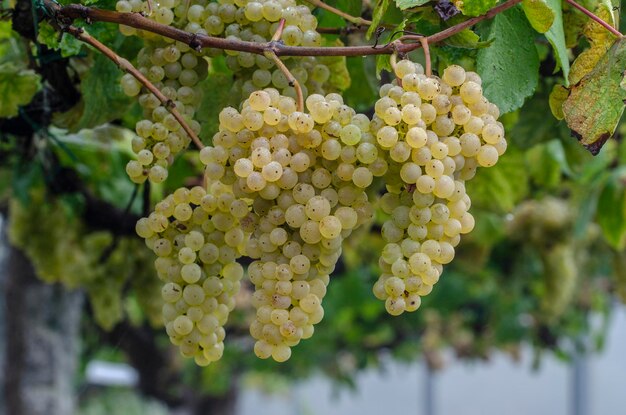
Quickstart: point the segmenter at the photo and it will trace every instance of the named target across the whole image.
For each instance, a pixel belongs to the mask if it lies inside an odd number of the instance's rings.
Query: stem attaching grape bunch
[[[372,289],[376,297],[385,301],[385,307],[390,314],[397,315],[420,308],[421,296],[428,294],[441,275],[443,266],[452,260],[461,235],[470,232],[474,226],[474,219],[468,211],[472,203],[465,190],[465,182],[475,176],[477,166],[492,167],[506,148],[503,125],[496,121],[500,111],[482,95],[481,81],[477,74],[454,65],[445,68],[442,78],[425,75],[422,66],[403,59],[395,67],[397,80],[381,87],[372,122],[372,130],[389,166],[386,183],[386,192],[380,200],[381,208],[389,217],[382,226],[382,235],[387,243],[379,260],[382,274]]]

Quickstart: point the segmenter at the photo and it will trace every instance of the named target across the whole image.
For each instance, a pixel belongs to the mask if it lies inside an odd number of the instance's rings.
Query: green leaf
[[[483,42],[480,41],[480,37],[474,32],[470,28],[465,29],[458,33],[445,40],[446,45],[460,48],[475,49],[488,47],[492,43],[493,39],[489,41]]]
[[[55,121],[61,123],[72,132],[85,128],[91,128],[109,122],[118,118],[128,110],[132,103],[132,99],[124,94],[120,85],[121,70],[106,57],[100,54],[96,54],[92,65],[82,78],[80,85],[82,99],[80,103],[68,112],[60,115]]]
[[[21,69],[9,61],[0,65],[0,118],[9,118],[14,117],[18,114],[18,110],[20,106],[28,104],[40,88],[40,76],[32,70]]]
[[[454,3],[462,13],[467,16],[477,16],[481,15],[485,13],[496,5],[497,0],[464,0]]]
[[[62,57],[67,57],[76,55],[80,53],[83,43],[68,33],[59,34],[48,22],[44,21],[39,24],[37,40],[51,49],[60,51]]]
[[[571,174],[565,155],[561,141],[556,139],[532,148],[526,153],[526,158],[530,175],[534,183],[542,187],[550,189],[556,188],[561,182],[561,178],[563,173]]]
[[[555,21],[555,11],[548,5],[546,0],[523,0],[522,7],[532,27],[539,33],[544,33],[548,31]]]
[[[521,107],[527,97],[532,95],[537,87],[538,81],[539,60],[534,42],[534,32],[520,8],[513,8],[496,15],[487,35],[489,40],[495,39],[490,47],[480,50],[477,57],[477,69],[483,80],[483,87],[484,95],[492,102],[496,104],[502,113],[506,113]]]
[[[625,248],[626,244],[626,199],[624,191],[623,178],[619,177],[617,171],[607,183],[602,192],[598,201],[597,220],[608,243],[616,249],[621,250]]]
[[[373,12],[372,19],[372,23],[366,34],[368,40],[376,30],[389,6],[389,0],[377,0]]]
[[[365,111],[371,107],[371,103],[375,101],[377,97],[378,85],[375,75],[375,57],[349,57],[347,60],[347,65],[350,73],[351,83],[350,87],[343,94],[348,105],[354,108],[358,111]]]
[[[395,0],[396,4],[399,9],[404,10],[415,7],[421,6],[431,1],[432,0]]]
[[[569,76],[570,66],[565,38],[561,0],[546,0],[548,6],[554,14],[554,22],[545,34],[546,37],[554,49],[556,59],[558,64],[562,70],[565,81],[565,86],[569,86]]]
[[[575,85],[571,86],[570,95],[563,104],[563,111],[568,125],[581,144],[593,154],[597,154],[603,145],[614,132],[623,113],[626,100],[626,91],[619,86],[622,79],[622,71],[626,64],[626,40],[621,39],[616,41],[608,52],[603,55],[597,65]]]
[[[225,107],[229,105],[233,86],[233,81],[232,76],[224,73],[212,73],[201,84],[203,95],[199,109],[196,113],[197,121],[201,123],[200,137],[204,143],[210,143],[213,136],[218,130],[219,123],[218,118],[219,112]]]
[[[518,202],[524,198],[528,192],[528,172],[523,152],[512,148],[503,155],[494,167],[483,169],[479,169],[474,179],[466,184],[468,188],[467,192],[472,195],[472,199],[473,205],[480,206],[493,210],[504,212],[508,212],[512,210]]]
[[[393,70],[391,66],[390,59],[390,55],[377,55],[376,58],[376,72],[379,77],[380,78],[379,74],[384,70],[393,73]]]
[[[556,119],[561,120],[565,117],[562,108],[563,104],[569,95],[569,90],[559,84],[555,84],[550,94],[549,99],[549,105],[552,113]]]

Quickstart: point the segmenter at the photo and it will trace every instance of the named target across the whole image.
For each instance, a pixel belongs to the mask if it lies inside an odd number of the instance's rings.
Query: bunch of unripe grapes
[[[371,126],[380,149],[389,165],[385,195],[381,197],[380,206],[389,217],[382,226],[382,235],[387,243],[379,260],[382,273],[373,290],[377,298],[384,300],[387,311],[393,315],[416,310],[421,304],[420,296],[428,294],[441,275],[444,265],[452,260],[461,235],[470,232],[474,226],[474,220],[469,211],[471,201],[465,190],[465,181],[474,177],[478,166],[487,167],[493,166],[506,149],[503,125],[497,121],[499,110],[482,95],[481,81],[476,73],[468,72],[455,64],[444,69],[442,78],[425,76],[422,66],[403,59],[395,66],[397,80],[381,87]]]

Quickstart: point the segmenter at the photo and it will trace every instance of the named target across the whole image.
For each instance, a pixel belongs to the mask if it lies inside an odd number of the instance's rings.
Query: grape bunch
[[[151,4],[138,0],[119,0],[115,8],[121,12],[141,12],[158,23],[175,26],[191,33],[238,39],[254,42],[268,42],[277,30],[281,19],[286,20],[280,40],[288,45],[321,46],[321,35],[315,31],[318,22],[307,6],[297,5],[294,0],[251,1],[247,0],[210,2],[195,0],[188,2],[169,0]],[[174,105],[197,135],[201,126],[194,118],[195,111],[199,106],[202,92],[197,83],[207,78],[207,57],[215,57],[222,52],[215,49],[193,50],[186,44],[161,37],[150,32],[141,31],[121,25],[120,29],[124,35],[138,35],[146,39],[145,46],[138,55],[138,68]],[[123,91],[130,96],[138,96],[145,118],[136,124],[137,137],[133,142],[133,149],[138,158],[129,162],[126,170],[132,181],[142,183],[147,179],[155,183],[162,183],[167,177],[169,164],[173,161],[173,157],[189,145],[190,139],[178,122],[163,104],[131,75],[126,73],[121,80]],[[246,52],[226,51],[226,64],[235,74],[234,96],[246,97],[255,91],[271,85],[280,90],[283,95],[296,97],[297,93],[283,72],[267,57]],[[346,67],[342,57],[320,59],[313,57],[285,58],[285,63],[301,86],[304,96],[337,90],[331,77],[331,71],[326,63]]]
[[[416,310],[421,304],[421,296],[428,294],[441,275],[444,265],[452,261],[461,235],[470,232],[474,226],[474,219],[469,212],[471,201],[465,190],[465,182],[473,177],[478,166],[487,167],[493,166],[506,149],[503,125],[496,120],[499,115],[499,110],[482,95],[481,81],[477,74],[455,65],[446,68],[441,79],[425,76],[422,66],[403,59],[395,68],[397,80],[381,87],[372,122],[372,131],[389,167],[385,192],[380,201],[381,210],[389,216],[382,227],[382,235],[386,243],[379,261],[382,272],[373,289],[375,296],[385,302],[386,310],[393,315]]]
[[[242,254],[248,236],[241,225],[241,219],[248,214],[247,203],[236,198],[229,187],[219,182],[212,182],[207,192],[201,185],[191,189],[180,188],[157,204],[154,212],[138,221],[136,228],[138,235],[145,239],[147,245],[157,256],[155,266],[160,279],[165,282],[162,289],[163,315],[166,330],[172,342],[179,347],[182,354],[187,357],[193,357],[198,365],[206,365],[221,358],[224,347],[225,331],[223,327],[235,305],[235,296],[239,291],[244,270],[236,261]],[[241,213],[232,214],[239,206]]]
[[[143,119],[136,124],[136,136],[132,142],[132,149],[137,155],[137,160],[128,161],[126,171],[133,182],[142,183],[147,179],[155,183],[162,183],[168,177],[168,167],[175,155],[186,149],[191,140],[178,121],[165,105],[153,94],[147,90],[130,74],[125,74],[121,80],[123,91],[130,96],[138,96],[138,101],[143,110]],[[196,110],[199,106],[202,94],[198,83],[208,75],[208,63],[202,56],[185,45],[162,42],[147,42],[138,55],[138,68],[165,96],[176,108],[195,134],[200,133],[200,124],[193,119]]]
[[[372,291],[383,300],[390,315],[415,310],[440,277],[444,265],[452,261],[461,235],[470,232],[475,225],[464,183],[475,175],[478,166],[491,167],[506,148],[497,108],[483,97],[479,77],[456,66],[447,67],[441,79],[424,75],[422,66],[403,60],[396,65],[398,81],[382,86],[372,120],[345,105],[340,94],[311,94],[305,99],[306,111],[292,98],[271,87],[252,92],[239,108],[227,107],[219,113],[219,131],[213,136],[212,144],[199,151],[206,187],[179,190],[159,204],[155,213],[138,223],[138,232],[159,257],[156,268],[166,284],[163,293],[168,334],[186,356],[193,356],[203,365],[220,357],[223,346],[223,327],[244,270],[235,263],[242,254],[252,259],[247,272],[255,291],[250,301],[257,312],[250,326],[256,356],[283,362],[291,356],[291,348],[311,336],[324,315],[322,303],[332,273],[342,253],[342,243],[357,228],[372,221],[376,201],[386,219],[381,232],[386,243],[379,261],[382,272]],[[207,316],[216,318],[209,333],[203,323]],[[223,283],[215,293],[210,281]],[[219,305],[217,311],[201,301]],[[206,244],[212,246],[207,262]],[[193,268],[193,278],[186,275]]]
[[[357,227],[371,218],[374,213],[364,189],[373,181],[369,169],[359,166],[378,160],[372,153],[374,137],[368,133],[369,123],[366,117],[357,114],[336,94],[310,95],[306,102],[309,112],[298,111],[295,101],[271,88],[252,93],[240,111],[228,107],[220,113],[220,131],[213,138],[214,147],[204,149],[200,154],[208,179],[232,182],[233,193],[253,201],[252,210],[259,220],[246,247],[246,255],[254,260],[248,268],[249,278],[256,288],[251,301],[257,312],[249,330],[256,341],[254,349],[258,357],[284,361],[290,357],[292,347],[313,334],[314,326],[324,317],[322,303],[331,274],[341,254],[342,241]],[[367,136],[360,148],[367,161],[360,163],[355,146],[363,137]]]
[[[223,38],[261,43],[270,41],[278,29],[280,20],[286,20],[279,40],[290,46],[322,46],[322,37],[316,30],[318,21],[306,5],[298,5],[295,0],[239,0],[234,2],[230,1],[221,1],[209,3],[203,6],[199,4],[190,7],[187,16],[191,23],[186,29],[195,33],[202,29],[210,35]],[[296,92],[283,73],[272,60],[262,55],[237,51],[226,51],[226,65],[235,73],[237,80],[236,87],[241,89],[241,97],[248,97],[252,92],[270,86],[279,90],[282,95],[296,97]],[[332,92],[329,83],[330,69],[316,57],[294,57],[283,60],[302,87],[304,96],[314,93]],[[214,50],[208,53],[214,54],[222,52]]]

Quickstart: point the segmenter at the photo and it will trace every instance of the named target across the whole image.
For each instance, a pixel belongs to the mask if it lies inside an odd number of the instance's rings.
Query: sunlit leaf
[[[555,13],[551,7],[548,4],[546,0],[523,0],[522,5],[524,11],[530,23],[535,30],[540,33],[544,33],[548,31],[555,21]]]
[[[0,117],[7,118],[17,116],[19,107],[28,104],[32,99],[40,87],[40,76],[30,69],[22,69],[10,62],[0,64]]]

